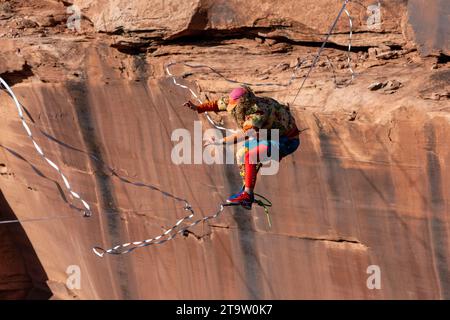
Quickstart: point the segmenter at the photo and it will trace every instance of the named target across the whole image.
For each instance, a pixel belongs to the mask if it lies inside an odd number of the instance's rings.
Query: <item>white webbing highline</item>
[[[16,107],[22,124],[28,136],[31,140],[35,149],[38,153],[61,177],[67,190],[72,196],[80,201],[84,208],[84,216],[89,218],[92,214],[91,209],[88,203],[76,192],[72,188],[67,178],[63,173],[59,167],[51,160],[47,157],[43,150],[38,144],[35,140],[33,135],[29,127],[26,122],[24,117],[24,113],[21,105],[13,91],[3,78],[0,77],[0,83],[7,91],[7,92],[13,100]]]
[[[352,45],[353,25],[353,21],[347,9],[345,7],[344,11],[348,17],[349,19],[349,29],[350,27],[349,34],[349,41],[347,55],[347,65],[351,74],[351,77],[350,82],[352,82],[353,81],[355,77],[355,73],[352,67],[351,66],[351,51]]]
[[[103,257],[105,253],[113,255],[118,255],[125,254],[131,252],[135,249],[158,244],[162,244],[173,239],[178,235],[187,231],[191,228],[200,223],[208,220],[217,218],[223,211],[225,206],[231,206],[227,204],[220,204],[217,212],[213,214],[199,219],[194,221],[183,228],[177,230],[181,223],[186,220],[191,218],[194,216],[194,212],[192,208],[188,206],[184,209],[190,211],[189,215],[177,221],[174,226],[166,230],[160,235],[156,237],[140,241],[131,242],[117,245],[109,249],[104,249],[100,247],[94,247],[92,251],[100,257]],[[163,238],[168,235],[171,234],[167,238]]]

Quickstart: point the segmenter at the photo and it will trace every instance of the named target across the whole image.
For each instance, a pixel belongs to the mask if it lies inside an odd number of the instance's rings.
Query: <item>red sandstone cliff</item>
[[[28,123],[46,154],[61,167],[73,186],[93,208],[94,216],[84,219],[69,203],[79,204],[67,194],[59,175],[39,157],[21,125],[14,104],[4,91],[0,93],[0,158],[1,220],[52,217],[56,218],[14,226],[0,224],[0,298],[45,298],[51,289],[55,298],[108,299],[209,298],[224,299],[315,299],[450,298],[449,151],[449,41],[445,13],[449,9],[445,1],[428,1],[430,10],[421,15],[424,1],[381,1],[382,28],[374,30],[367,28],[367,7],[377,1],[351,1],[348,7],[354,25],[352,64],[358,76],[350,86],[341,86],[350,76],[346,66],[349,23],[344,13],[328,46],[292,108],[303,131],[300,150],[282,162],[279,175],[259,177],[257,191],[272,199],[272,229],[268,229],[263,210],[256,206],[251,212],[229,207],[220,218],[193,228],[192,233],[162,245],[139,249],[128,255],[99,258],[91,252],[92,245],[106,246],[150,238],[186,214],[179,203],[151,189],[124,182],[105,167],[112,167],[121,177],[150,184],[188,200],[200,216],[213,213],[219,203],[239,187],[240,179],[235,166],[175,165],[171,162],[171,132],[178,128],[193,129],[193,120],[202,120],[205,128],[211,127],[204,118],[179,107],[190,96],[164,74],[164,65],[174,60],[211,65],[231,79],[248,82],[270,82],[287,83],[298,60],[310,56],[292,86],[257,86],[257,92],[290,103],[343,1],[227,1],[213,0],[171,1],[16,1],[0,1],[0,76],[8,82],[28,112]],[[214,74],[178,67],[173,69],[186,82],[211,98],[227,92],[233,86]],[[73,3],[81,9],[82,18],[79,32],[67,29],[67,8]],[[71,264],[81,267],[81,289],[66,289],[67,269]],[[381,267],[381,290],[369,290],[366,284],[370,264]],[[378,90],[367,89],[376,82],[388,85]],[[218,119],[232,126],[228,118]]]

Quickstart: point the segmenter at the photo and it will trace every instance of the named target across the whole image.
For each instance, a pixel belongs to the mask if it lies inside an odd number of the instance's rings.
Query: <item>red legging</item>
[[[268,152],[268,146],[263,144],[260,144],[245,153],[245,187],[248,188],[253,189],[255,186],[257,174],[257,166],[256,162],[259,161],[258,157],[259,154],[264,153],[262,154],[267,154]],[[251,159],[253,163],[249,163]],[[258,159],[257,161],[254,160]]]

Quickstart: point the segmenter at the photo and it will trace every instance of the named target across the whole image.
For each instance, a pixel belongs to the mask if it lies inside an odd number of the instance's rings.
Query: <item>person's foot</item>
[[[242,206],[246,209],[250,210],[254,201],[254,195],[250,194],[245,191],[242,191],[229,197],[226,201],[229,204],[241,205]]]

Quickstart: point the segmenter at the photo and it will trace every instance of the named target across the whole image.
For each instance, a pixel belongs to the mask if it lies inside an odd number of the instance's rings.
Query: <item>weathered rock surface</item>
[[[79,204],[68,196],[58,175],[40,158],[21,126],[14,105],[5,92],[0,92],[0,189],[14,215],[19,219],[52,218],[45,221],[22,223],[26,234],[15,239],[29,238],[37,258],[28,265],[42,265],[55,298],[70,299],[170,298],[345,299],[450,299],[449,198],[450,129],[448,95],[450,68],[444,54],[438,59],[421,56],[407,33],[407,1],[393,1],[383,7],[382,30],[365,32],[366,9],[354,3],[348,9],[354,19],[358,49],[351,53],[352,66],[358,75],[350,86],[335,85],[348,83],[347,52],[348,22],[343,15],[331,40],[339,46],[325,50],[292,109],[303,132],[300,150],[283,161],[278,175],[258,177],[257,191],[273,200],[271,230],[261,208],[256,207],[250,212],[231,207],[218,219],[192,229],[192,233],[160,246],[139,249],[128,255],[100,259],[91,252],[92,245],[108,246],[153,237],[185,215],[182,204],[149,188],[124,182],[105,168],[105,164],[130,181],[140,181],[189,200],[199,216],[211,214],[226,197],[240,187],[238,169],[230,165],[174,165],[171,160],[171,131],[183,127],[193,132],[193,121],[200,119],[206,129],[210,127],[206,119],[180,107],[189,96],[164,74],[164,65],[171,61],[186,61],[214,66],[226,77],[247,82],[288,83],[297,64],[305,58],[291,86],[258,86],[255,91],[291,103],[324,34],[340,7],[340,1],[287,1],[275,8],[271,2],[209,1],[109,1],[75,1],[84,14],[79,33],[65,27],[67,1],[12,1],[11,16],[0,19],[0,76],[10,83],[31,118],[28,122],[40,145],[61,168],[73,186],[95,210],[92,218],[84,218],[69,206]],[[211,98],[227,92],[233,85],[214,74],[177,66],[173,70],[182,81]],[[12,288],[11,273],[23,284],[6,293],[9,298],[25,298],[24,291],[42,284],[43,272],[36,278],[26,271],[17,253],[12,253],[7,265],[0,267],[0,283]],[[66,290],[67,266],[78,265],[81,271],[81,289]],[[385,83],[394,79],[403,85],[389,96],[366,89],[374,82]],[[381,290],[369,290],[366,284],[370,264],[381,268]],[[0,224],[0,241],[10,253],[15,242]],[[434,93],[440,93],[439,99],[427,99]],[[51,14],[55,22],[43,23]],[[233,125],[226,117],[222,119],[228,127]],[[378,56],[395,50],[393,56]]]
[[[411,25],[412,37],[415,41],[420,51],[424,55],[438,55],[442,52],[448,56],[450,55],[450,35],[448,31],[448,27],[450,23],[450,2],[443,0],[432,1],[418,0],[410,0],[408,3],[408,20]]]
[[[48,299],[52,294],[47,285],[45,272],[41,265],[25,232],[20,224],[16,224],[0,225],[0,254],[1,258],[0,271],[0,300],[23,299]],[[8,221],[15,220],[16,218],[3,194],[0,191],[0,217],[1,221]],[[3,163],[0,167],[0,175],[8,175],[6,167]]]
[[[185,36],[196,35],[202,32],[213,32],[226,35],[231,33],[243,35],[257,33],[265,37],[274,38],[284,38],[293,41],[320,41],[342,5],[342,1],[331,1],[327,0],[311,1],[307,0],[297,1],[260,1],[256,4],[251,1],[196,0],[182,1],[171,0],[157,1],[139,1],[133,2],[121,0],[108,1],[76,0],[72,2],[81,8],[96,30],[106,32],[114,32],[118,30],[131,33],[143,33],[144,37],[168,39],[174,39]],[[391,1],[382,7],[382,14],[384,22],[375,33],[368,24],[371,12],[366,8],[374,2],[367,0],[358,3],[351,3],[347,6],[352,13],[354,36],[353,42],[356,46],[363,46],[374,45],[385,42],[400,44],[404,42],[401,30],[402,19],[406,16],[406,1]],[[336,28],[336,33],[330,41],[342,45],[347,43],[349,22],[345,13]]]

